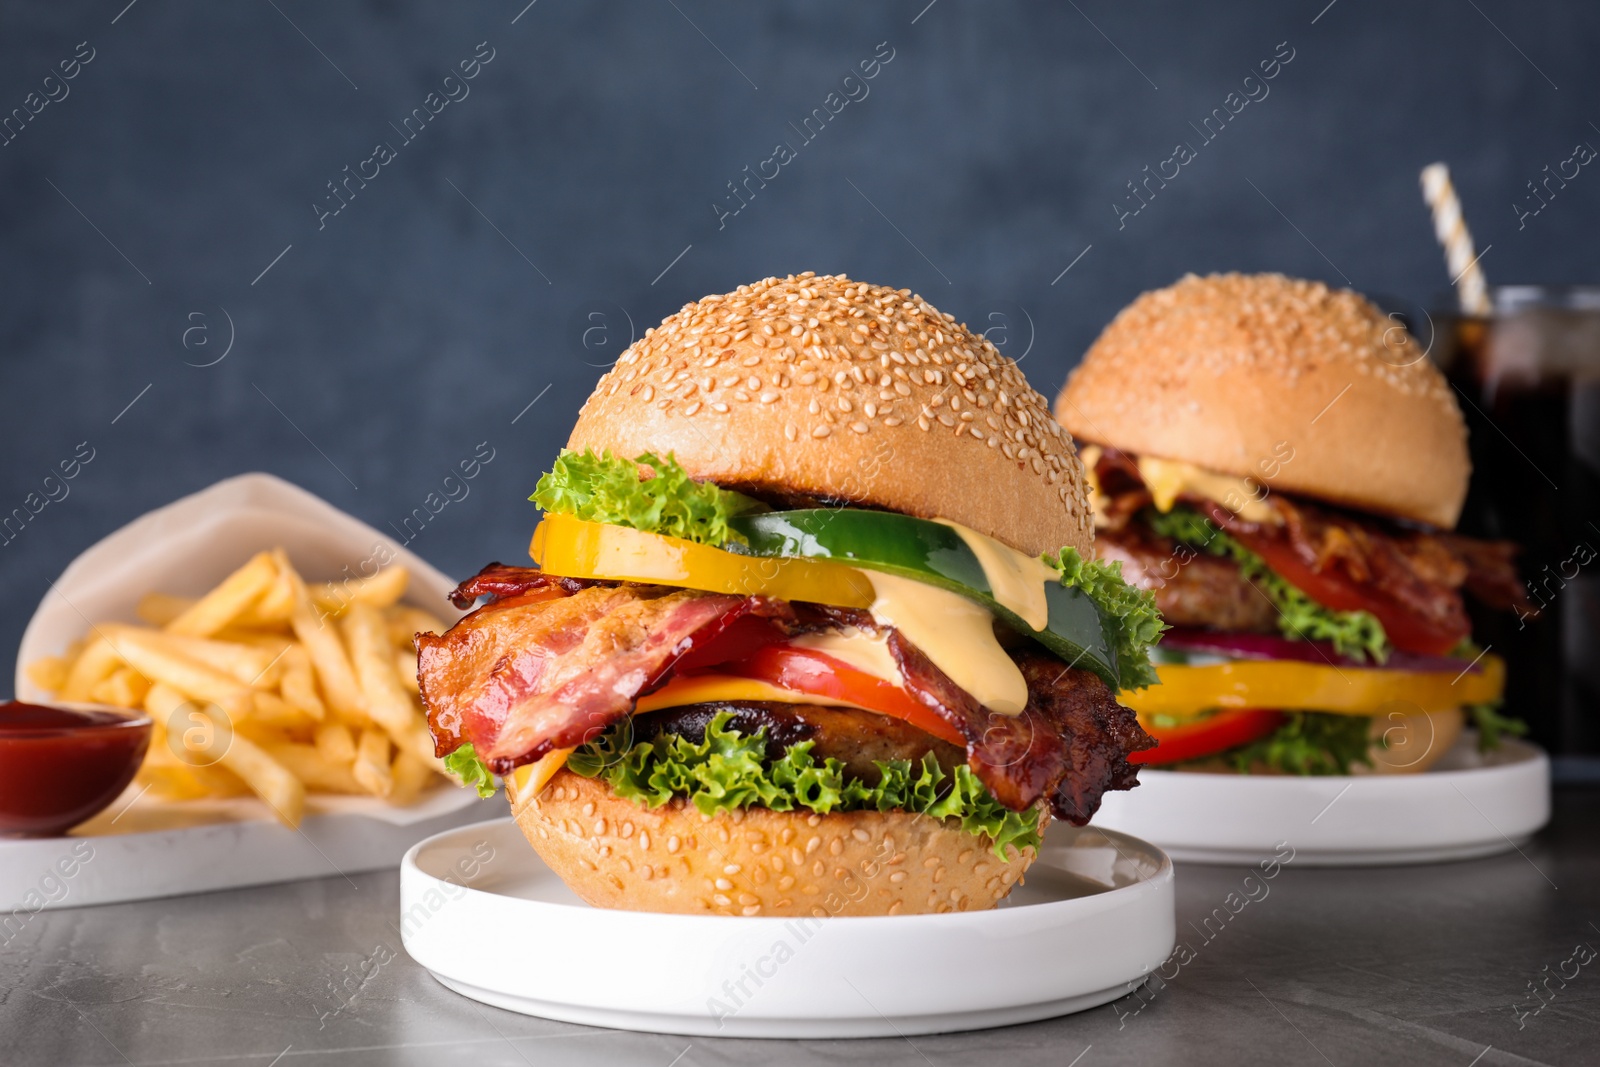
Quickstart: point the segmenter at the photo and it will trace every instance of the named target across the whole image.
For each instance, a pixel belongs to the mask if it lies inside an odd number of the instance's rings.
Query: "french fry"
[[[304,710],[317,720],[326,719],[326,709],[316,689],[310,659],[304,646],[296,644],[285,653],[280,681],[280,690],[284,700]]]
[[[115,635],[116,646],[129,665],[147,678],[161,682],[189,698],[215,703],[228,717],[237,718],[249,713],[253,706],[253,689],[231,675],[173,650],[160,633],[123,628]]]
[[[409,572],[404,566],[395,565],[383,569],[371,577],[324,583],[311,588],[311,595],[317,607],[330,616],[340,616],[353,604],[358,603],[380,608],[386,608],[396,603],[404,595],[409,583]]]
[[[253,707],[246,721],[256,723],[273,729],[308,732],[315,728],[317,721],[306,709],[290,703],[273,693],[258,691],[253,694]]]
[[[394,658],[396,673],[400,682],[405,689],[414,694],[420,694],[420,688],[418,678],[418,661],[416,651],[403,648],[397,651]]]
[[[372,795],[385,798],[392,792],[393,784],[390,767],[391,745],[389,738],[381,729],[370,727],[363,730],[357,745],[352,771],[357,782]]]
[[[88,644],[72,665],[58,697],[64,701],[88,701],[95,686],[110,676],[123,662],[122,657],[104,635],[96,635]]]
[[[313,745],[296,743],[280,743],[265,746],[270,755],[289,770],[312,791],[366,796],[369,792],[356,780],[349,762],[339,762],[329,759]]]
[[[265,750],[244,736],[235,733],[221,759],[222,765],[235,774],[268,805],[285,825],[291,828],[297,828],[304,812],[306,790],[303,783]]]
[[[387,799],[392,805],[405,806],[416,802],[424,789],[435,782],[436,777],[431,767],[409,751],[399,751],[391,766],[392,789]]]
[[[304,811],[305,789],[300,780],[272,758],[264,748],[232,728],[231,722],[217,717],[217,710],[186,700],[179,688],[162,683],[152,686],[146,700],[147,709],[170,729],[179,713],[191,724],[187,730],[203,735],[205,743],[195,750],[201,754],[193,764],[180,758],[175,762],[195,772],[195,777],[203,781],[214,763],[233,774],[268,805],[286,826],[297,827]],[[168,744],[169,753],[176,754]]]
[[[108,678],[96,685],[91,692],[91,698],[97,702],[129,709],[140,707],[151,683],[131,668],[124,667],[118,669]]]
[[[446,623],[426,610],[405,604],[396,604],[385,612],[390,639],[395,645],[407,648],[414,648],[414,635],[420,632],[442,634],[449,628]]]
[[[189,700],[182,693],[168,685],[158,681],[152,684],[147,691],[143,703],[145,709],[153,719],[154,725],[151,745],[152,751],[167,728],[168,721],[177,710]]]
[[[162,762],[147,760],[136,775],[134,780],[150,786],[150,794],[164,800],[190,800],[208,798],[225,798],[249,795],[250,790],[237,776],[226,770],[216,767],[194,767],[176,761]]]
[[[152,592],[141,597],[135,609],[137,616],[142,620],[154,626],[163,627],[181,615],[195,603],[192,598],[180,597],[167,594]]]
[[[365,700],[337,629],[320,619],[303,582],[296,573],[289,571],[296,590],[296,605],[292,614],[291,622],[295,635],[305,649],[326,702],[341,719],[352,725],[362,725],[369,721]]]
[[[353,762],[356,756],[356,745],[351,729],[342,723],[328,722],[320,725],[315,729],[314,746],[319,754],[333,764],[347,766]]]
[[[167,633],[200,637],[206,637],[224,628],[267,590],[277,576],[277,571],[269,552],[260,552],[165,626]]]
[[[65,657],[52,657],[43,657],[25,666],[28,679],[41,689],[54,693],[61,691],[65,686],[73,661]]]
[[[404,748],[407,736],[419,722],[416,708],[398,677],[383,618],[375,607],[359,602],[352,604],[341,621],[357,679],[366,698],[366,710],[373,721],[382,727]]]
[[[144,707],[153,720],[152,738],[146,757],[148,762],[176,764],[203,770],[214,767],[220,760],[221,754],[231,742],[234,722],[226,716],[219,718],[209,713],[215,706],[192,699],[176,688],[159,681],[151,685],[144,698]]]
[[[439,774],[447,776],[442,759],[435,756],[435,742],[425,720],[419,714],[402,736],[396,739],[397,748],[410,752]]]
[[[255,602],[249,605],[236,619],[236,624],[244,627],[261,628],[272,628],[287,627],[295,604],[295,588],[291,576],[294,572],[286,554],[280,547],[270,552],[276,573],[273,581]]]
[[[269,659],[276,658],[287,650],[302,648],[293,633],[286,625],[281,631],[246,629],[235,627],[230,627],[219,632],[208,640],[244,646],[267,652]]]
[[[270,687],[276,684],[277,659],[289,642],[282,639],[278,650],[248,644],[171,634],[127,625],[107,624],[101,628],[115,648],[129,642],[161,649],[211,667],[248,686]]]

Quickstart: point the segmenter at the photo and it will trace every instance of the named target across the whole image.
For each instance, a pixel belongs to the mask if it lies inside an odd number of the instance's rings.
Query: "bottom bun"
[[[1373,717],[1369,733],[1373,741],[1369,753],[1373,766],[1352,768],[1352,773],[1386,775],[1424,772],[1429,769],[1453,747],[1463,731],[1465,718],[1461,708],[1432,712],[1399,712],[1381,713]]]
[[[875,916],[989,909],[1007,895],[1035,859],[1036,849],[1008,847],[1008,862],[996,858],[988,839],[964,832],[957,821],[901,812],[858,811],[821,814],[752,808],[706,816],[680,797],[654,810],[615,795],[607,784],[562,769],[538,795],[519,800],[508,780],[513,813],[519,828],[546,864],[586,903],[598,907],[651,912],[782,917]]]

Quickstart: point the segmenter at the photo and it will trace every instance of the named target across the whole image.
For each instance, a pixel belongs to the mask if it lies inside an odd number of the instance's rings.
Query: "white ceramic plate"
[[[587,1025],[693,1035],[771,1038],[821,1038],[911,1035],[1009,1025],[1066,1014],[1108,1002],[1131,991],[1172,952],[1175,937],[1173,867],[1160,850],[1126,835],[1054,825],[1025,883],[994,911],[877,918],[839,917],[803,920],[654,914],[594,909],[582,903],[541,861],[508,818],[440,833],[409,850],[401,864],[402,937],[407,951],[445,985],[469,997],[509,1010]]]
[[[1310,778],[1140,770],[1138,789],[1106,794],[1094,825],[1137,835],[1157,844],[1177,860],[1206,863],[1253,863],[1275,853],[1284,842],[1293,847],[1296,865],[1351,866],[1423,863],[1491,855],[1516,848],[1548,821],[1550,813],[1550,763],[1542,749],[1511,739],[1489,756],[1479,756],[1469,735],[1464,737],[1428,773]]]
[[[313,797],[299,833],[278,825],[264,805],[253,799],[159,804],[134,787],[68,838],[0,841],[0,911],[79,906],[390,868],[411,845],[428,834],[481,819],[485,811],[470,791],[443,786],[411,808],[395,809],[373,798]],[[18,651],[15,691],[21,701],[50,699],[26,677],[25,664],[60,651],[84,634],[89,621],[134,621],[138,598],[149,591],[198,596],[258,551],[281,545],[309,580],[328,580],[361,574],[363,562],[392,559],[411,570],[408,600],[448,620],[456,617],[446,598],[454,583],[405,547],[315,496],[274,476],[258,473],[230,478],[143,516],[88,548],[58,578],[31,618]]]

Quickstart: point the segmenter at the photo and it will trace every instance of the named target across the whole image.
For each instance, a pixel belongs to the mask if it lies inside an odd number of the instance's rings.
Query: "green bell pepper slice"
[[[1078,588],[1046,582],[1048,618],[1045,630],[1036,630],[994,598],[993,590],[979,560],[956,530],[944,524],[897,513],[844,508],[840,509],[807,509],[744,515],[730,518],[727,525],[748,543],[727,542],[726,550],[758,556],[826,559],[922,581],[980,603],[1019,633],[1030,637],[1070,664],[1094,671],[1115,690],[1121,685],[1114,629],[1107,624],[1098,605]]]

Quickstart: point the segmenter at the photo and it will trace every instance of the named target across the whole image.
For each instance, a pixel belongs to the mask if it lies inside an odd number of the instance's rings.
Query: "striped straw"
[[[1457,288],[1461,310],[1466,314],[1487,315],[1490,309],[1485,279],[1474,250],[1474,243],[1463,217],[1459,200],[1450,178],[1447,165],[1440,161],[1424,167],[1420,174],[1421,187],[1426,201],[1431,209],[1436,237],[1445,251],[1448,269]]]

